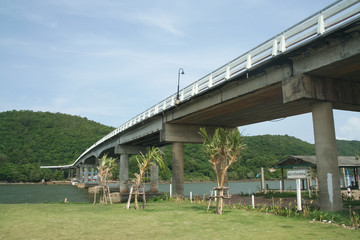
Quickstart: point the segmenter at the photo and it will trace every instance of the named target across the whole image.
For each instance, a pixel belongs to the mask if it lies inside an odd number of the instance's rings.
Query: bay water
[[[41,203],[64,202],[65,198],[70,202],[93,202],[93,194],[88,193],[87,189],[82,189],[72,185],[50,184],[45,185],[43,184],[0,184],[0,204],[7,204],[30,203]],[[252,194],[259,191],[261,186],[259,181],[243,181],[239,182],[229,182],[230,194],[236,194],[240,193],[245,194]],[[193,196],[198,195],[202,196],[203,194],[210,195],[210,191],[216,186],[216,182],[208,182],[204,183],[184,183],[184,190],[185,196],[189,196],[191,191]],[[269,189],[279,190],[280,186],[280,181],[276,180],[277,181],[266,181],[265,183]],[[295,190],[296,186],[294,180],[285,180],[285,190]],[[159,184],[159,192],[170,193],[170,184]],[[116,183],[111,187],[116,187]],[[149,189],[149,185],[146,185],[147,189]]]

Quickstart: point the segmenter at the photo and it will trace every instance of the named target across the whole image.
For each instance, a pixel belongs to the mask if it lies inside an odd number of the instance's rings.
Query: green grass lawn
[[[360,239],[360,230],[352,230],[327,224],[315,222],[311,223],[309,220],[268,215],[259,212],[234,209],[230,212],[226,207],[224,215],[216,215],[205,210],[208,206],[188,203],[163,202],[165,203],[149,203],[145,210],[125,210],[125,204],[103,205],[79,204],[0,204],[0,239],[137,239],[288,239]]]

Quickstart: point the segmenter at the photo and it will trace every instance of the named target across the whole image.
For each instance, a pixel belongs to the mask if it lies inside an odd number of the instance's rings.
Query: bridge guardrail
[[[223,82],[238,75],[245,73],[259,64],[271,59],[276,56],[284,53],[313,39],[322,35],[328,31],[338,28],[347,23],[347,22],[360,16],[360,0],[341,0],[332,4],[279,34],[268,40],[242,55],[210,73],[186,87],[180,91],[180,102],[186,101],[200,93],[202,93]],[[176,97],[176,93],[167,98],[136,116],[99,140],[81,154],[77,161],[92,149],[100,144],[131,127],[157,114],[175,106]]]

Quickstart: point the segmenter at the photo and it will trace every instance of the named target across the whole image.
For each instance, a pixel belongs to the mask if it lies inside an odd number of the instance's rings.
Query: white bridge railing
[[[276,56],[284,53],[294,48],[323,35],[327,31],[334,29],[339,28],[348,22],[354,19],[359,18],[360,14],[360,0],[341,0],[334,3],[320,11],[272,38],[212,72],[190,85],[180,91],[180,102],[186,101],[199,94],[202,93],[223,82],[238,75],[245,73],[261,63],[270,60]],[[78,160],[92,149],[98,145],[129,128],[170,108],[175,106],[176,93],[141,113],[102,138],[85,151],[78,159]]]

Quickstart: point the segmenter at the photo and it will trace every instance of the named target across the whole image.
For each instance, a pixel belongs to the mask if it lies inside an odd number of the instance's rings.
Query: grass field
[[[353,230],[335,226],[302,219],[280,217],[257,212],[234,209],[230,212],[226,207],[224,215],[216,215],[205,210],[208,206],[188,203],[163,202],[165,203],[149,203],[145,210],[126,210],[124,204],[106,205],[76,204],[0,204],[0,239],[107,239],[264,239],[360,239],[360,230]]]

